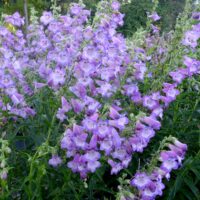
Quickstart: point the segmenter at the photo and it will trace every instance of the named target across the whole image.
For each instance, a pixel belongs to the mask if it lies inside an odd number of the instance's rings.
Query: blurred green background
[[[140,26],[145,26],[146,22],[146,16],[147,18],[146,12],[150,11],[153,4],[152,5],[152,0],[132,0],[131,3],[123,5],[121,8],[121,12],[125,13],[125,21],[124,26],[119,30],[126,36],[131,36],[133,32],[135,32]],[[185,0],[160,0],[159,5],[157,11],[162,17],[161,21],[159,22],[159,26],[161,26],[162,30],[167,31],[173,29],[176,22],[176,18],[180,12],[182,12],[185,4]],[[18,11],[23,15],[23,0],[0,0],[0,13],[2,12],[8,14]],[[27,0],[28,4],[28,9],[30,9],[33,5],[40,14],[41,14],[43,10],[49,10],[51,5],[51,0]],[[71,2],[76,2],[79,0],[57,0],[58,5],[60,5],[63,13],[66,13],[68,7]],[[94,14],[96,8],[96,4],[100,1],[98,0],[83,0],[88,9],[92,10],[92,14]]]

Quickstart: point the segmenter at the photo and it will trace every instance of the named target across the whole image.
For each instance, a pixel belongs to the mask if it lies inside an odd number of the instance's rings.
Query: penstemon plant
[[[162,196],[165,186],[161,180],[165,178],[169,180],[172,169],[176,169],[180,166],[185,155],[187,149],[187,145],[183,144],[173,137],[168,137],[163,140],[158,150],[155,154],[152,159],[144,169],[142,169],[136,173],[132,180],[124,179],[127,177],[125,176],[120,180],[121,184],[119,188],[120,191],[117,196],[117,199],[121,200],[122,199],[154,199],[158,196]],[[127,188],[131,187],[129,185],[135,188],[132,192]],[[157,165],[159,161],[161,163],[159,167]],[[163,150],[166,149],[168,150]]]
[[[61,15],[55,1],[52,7],[53,12],[45,11],[41,17],[37,18],[37,12],[33,9],[30,23],[26,37],[23,33],[24,20],[17,12],[10,16],[4,16],[4,20],[0,28],[0,109],[1,126],[4,132],[9,124],[15,124],[17,136],[22,134],[26,141],[18,147],[26,150],[28,172],[20,188],[25,190],[26,195],[18,194],[25,199],[41,199],[40,185],[47,174],[48,164],[57,170],[66,164],[65,169],[69,168],[72,172],[80,174],[86,186],[88,177],[102,167],[109,165],[111,174],[117,174],[130,165],[133,155],[143,152],[160,128],[164,110],[173,102],[180,93],[183,80],[199,74],[200,70],[200,61],[191,55],[197,55],[199,45],[198,41],[200,37],[200,12],[194,12],[190,20],[193,24],[190,30],[184,29],[185,33],[180,42],[183,54],[178,63],[183,67],[164,68],[172,53],[168,42],[177,41],[176,35],[172,33],[161,36],[159,28],[156,24],[161,18],[156,12],[158,1],[154,1],[153,13],[148,13],[147,30],[139,30],[139,34],[133,35],[133,40],[124,38],[116,29],[123,24],[124,15],[120,13],[120,3],[116,1],[101,1],[97,7],[96,16],[90,21],[90,11],[86,9],[83,3],[72,3],[66,16]],[[188,145],[180,143],[177,138],[169,137],[163,141],[161,146],[150,163],[136,173],[131,181],[121,179],[120,193],[117,198],[122,199],[153,199],[162,194],[164,186],[161,179],[169,179],[171,170],[180,167]],[[38,142],[36,135],[23,135],[24,128],[39,130],[44,132]],[[6,181],[9,171],[15,169],[2,167],[1,178]],[[8,145],[7,140],[2,140],[2,162],[7,159],[4,144]],[[160,162],[160,166],[156,166]]]

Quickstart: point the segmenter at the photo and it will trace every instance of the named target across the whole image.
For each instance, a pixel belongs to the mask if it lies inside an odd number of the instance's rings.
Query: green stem
[[[32,187],[30,186],[32,186],[31,182],[33,175],[34,177],[34,171],[33,173],[34,168],[34,166],[33,168],[35,162],[37,159],[38,158],[42,156],[40,155],[38,155],[38,153],[40,149],[41,148],[38,148],[33,156],[31,160],[30,167],[30,171],[28,176],[28,180],[27,178],[26,182],[23,183],[23,186],[27,181],[29,182],[28,189],[29,187],[29,192],[32,191]],[[56,113],[58,112],[55,112],[52,119],[49,129],[48,128],[47,138],[44,144],[47,145],[48,145],[51,134],[53,127],[56,117]],[[27,194],[29,195],[29,199],[31,199],[32,195],[33,194]],[[45,154],[46,156],[46,153]]]
[[[57,110],[54,114],[49,128],[46,141],[46,144],[48,144],[50,137],[53,127],[53,126],[55,122]]]

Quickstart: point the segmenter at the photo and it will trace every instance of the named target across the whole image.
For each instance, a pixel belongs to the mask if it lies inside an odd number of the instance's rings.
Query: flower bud
[[[3,171],[0,176],[1,176],[1,179],[6,180],[7,178],[7,172],[5,171]]]
[[[3,160],[0,165],[1,168],[5,168],[6,164],[5,160]]]

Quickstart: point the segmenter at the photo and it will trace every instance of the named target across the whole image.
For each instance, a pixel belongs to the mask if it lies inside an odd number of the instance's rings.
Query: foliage
[[[147,18],[147,12],[150,12],[152,8],[152,3],[151,1],[141,0],[135,0],[130,3],[131,4],[126,4],[123,6],[122,7],[122,13],[126,13],[125,14],[124,22],[125,20],[124,26],[119,30],[124,34],[127,36],[131,36],[137,29],[141,27],[145,27]]]
[[[21,13],[22,14],[23,14],[24,8],[23,0],[17,0],[13,1],[9,1],[6,3],[0,3],[1,5],[0,9],[0,13],[2,12],[4,13],[11,14],[17,11]],[[45,10],[50,7],[50,4],[51,2],[47,0],[39,1],[41,0],[29,0],[28,3],[28,9],[32,8],[34,6],[37,10],[38,11],[40,12],[38,13],[42,13],[43,10]]]
[[[159,3],[158,10],[157,10],[160,15],[163,16],[161,24],[162,30],[167,31],[173,30],[176,24],[176,19],[180,12],[181,14],[182,12],[185,4],[185,0],[180,0],[176,1],[172,0],[169,1],[165,0],[160,0]]]

